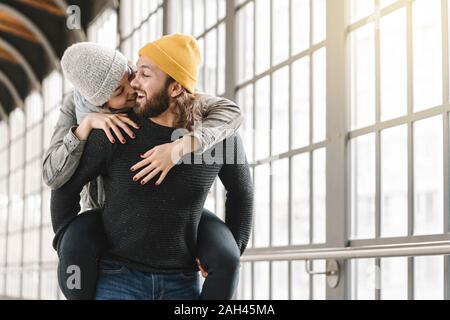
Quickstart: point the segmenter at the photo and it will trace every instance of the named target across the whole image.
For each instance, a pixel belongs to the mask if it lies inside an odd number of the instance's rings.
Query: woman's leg
[[[68,226],[63,235],[59,247],[58,282],[61,290],[68,300],[89,300],[95,297],[98,272],[98,260],[100,256],[105,249],[107,243],[104,231],[101,217],[102,213],[102,209],[96,209],[82,213]]]
[[[208,275],[204,282],[200,299],[205,300],[232,300],[237,287],[239,279],[240,259],[240,252],[236,242],[232,233],[225,223],[214,214],[204,208],[198,229],[197,250],[197,254],[203,267],[208,273]]]

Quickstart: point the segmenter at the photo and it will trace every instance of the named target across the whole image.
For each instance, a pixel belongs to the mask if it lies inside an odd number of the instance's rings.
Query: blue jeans
[[[115,262],[102,260],[99,264],[99,275],[96,292],[95,300],[195,300],[199,299],[201,290],[199,272],[177,273],[151,273],[135,271]]]

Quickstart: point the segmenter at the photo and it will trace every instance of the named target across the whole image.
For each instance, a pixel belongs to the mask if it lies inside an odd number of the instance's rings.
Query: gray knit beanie
[[[61,64],[64,75],[81,94],[92,104],[97,106],[101,106],[109,100],[127,70],[128,61],[125,56],[116,50],[95,43],[87,42],[80,42],[69,47],[65,52],[61,60]]]

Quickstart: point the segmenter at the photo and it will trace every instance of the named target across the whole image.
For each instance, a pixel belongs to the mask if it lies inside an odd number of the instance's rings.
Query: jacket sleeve
[[[193,132],[187,134],[197,138],[200,144],[200,149],[194,153],[199,154],[203,153],[216,144],[234,135],[241,125],[244,119],[238,106],[230,100],[223,98],[208,95],[201,93],[197,95],[202,105],[203,119],[202,123],[200,125],[196,125]]]
[[[59,241],[66,227],[70,224],[80,211],[80,194],[85,184],[104,173],[107,167],[108,163],[113,151],[113,147],[109,142],[104,132],[100,130],[93,130],[87,141],[84,152],[81,157],[80,162],[75,172],[69,180],[60,188],[52,190],[50,203],[52,227],[55,233],[55,237],[53,241],[53,247],[57,250]]]
[[[76,170],[85,147],[85,141],[81,141],[75,136],[74,132],[77,127],[73,95],[69,94],[64,100],[56,126],[50,142],[50,145],[45,154],[43,162],[43,179],[46,185],[53,189],[59,188],[68,181]]]
[[[225,149],[225,163],[219,173],[219,177],[224,185],[226,191],[225,212],[225,222],[232,232],[242,255],[246,249],[251,233],[253,221],[253,214],[254,196],[252,180],[241,138],[237,135],[227,138]]]

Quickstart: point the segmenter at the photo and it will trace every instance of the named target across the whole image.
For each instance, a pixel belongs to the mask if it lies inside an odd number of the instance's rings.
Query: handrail
[[[427,242],[402,244],[367,246],[338,248],[308,249],[271,248],[265,249],[248,249],[245,254],[240,258],[242,262],[272,261],[323,260],[343,260],[369,258],[398,257],[425,256],[434,255],[450,255],[450,241],[438,241],[436,242]]]

